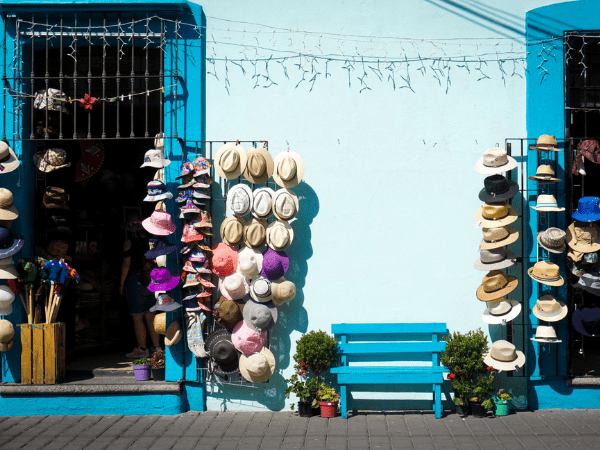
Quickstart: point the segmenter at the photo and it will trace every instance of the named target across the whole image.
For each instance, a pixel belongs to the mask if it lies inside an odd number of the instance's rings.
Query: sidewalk
[[[379,413],[357,414],[345,420],[338,417],[331,419],[295,417],[291,412],[191,412],[176,416],[50,416],[0,417],[0,450],[23,449],[87,449],[154,449],[198,449],[207,450],[236,449],[244,450],[267,449],[430,449],[438,450],[453,449],[575,449],[579,450],[600,449],[600,410],[545,410],[533,412],[520,412],[509,416],[483,419],[469,417],[463,420],[455,414],[447,414],[444,418],[436,420],[432,413]]]

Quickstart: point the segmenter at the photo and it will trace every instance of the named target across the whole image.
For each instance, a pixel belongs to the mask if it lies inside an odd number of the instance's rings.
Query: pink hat
[[[266,331],[259,332],[251,329],[243,320],[237,324],[233,330],[232,335],[232,340],[233,344],[237,350],[246,355],[251,355],[260,351],[263,347],[266,340]]]
[[[150,233],[156,235],[169,235],[175,232],[176,226],[172,221],[171,214],[159,210],[155,210],[150,217],[142,221],[143,227]]]
[[[216,247],[213,248],[212,261],[213,272],[220,277],[225,277],[232,274],[236,271],[238,262],[238,253],[234,248],[223,243],[219,243]]]
[[[249,292],[249,288],[248,284],[246,280],[240,273],[234,273],[221,279],[219,284],[219,288],[221,293],[226,299],[231,300],[241,299]]]
[[[181,240],[186,243],[201,241],[204,239],[204,235],[198,232],[195,227],[191,224],[185,224],[183,230],[183,235]]]

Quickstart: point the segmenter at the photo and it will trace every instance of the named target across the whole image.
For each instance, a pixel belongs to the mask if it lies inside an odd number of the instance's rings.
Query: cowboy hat
[[[260,352],[253,354],[249,356],[245,355],[240,355],[239,364],[240,372],[244,379],[251,382],[260,383],[267,381],[273,374],[275,369],[275,359],[273,353],[267,348],[263,347]]]
[[[252,215],[259,219],[268,219],[273,212],[273,200],[275,196],[275,192],[271,188],[265,187],[256,190],[253,192],[252,209]]]
[[[566,210],[564,207],[558,207],[557,201],[554,195],[550,194],[541,194],[537,196],[536,206],[530,206],[532,209],[543,212],[558,212]]]
[[[34,165],[39,171],[47,173],[63,168],[70,167],[72,163],[65,163],[67,157],[67,153],[64,149],[52,148],[45,151],[36,152],[33,156]]]
[[[540,343],[561,343],[562,341],[558,339],[556,332],[553,326],[538,325],[536,332],[534,337],[530,338],[533,341]]]
[[[267,245],[272,249],[276,251],[285,251],[292,244],[294,236],[294,231],[290,224],[286,221],[277,220],[268,225],[266,236]]]
[[[480,250],[480,257],[475,261],[474,266],[475,269],[483,271],[487,271],[507,268],[515,264],[516,260],[516,257],[514,253],[502,247],[488,250]]]
[[[533,279],[539,283],[551,286],[560,286],[564,284],[564,279],[560,274],[558,265],[548,261],[539,261],[534,264],[534,266],[528,269],[528,275]]]
[[[252,209],[253,195],[252,191],[249,186],[242,183],[239,183],[228,190],[226,205],[229,210],[236,216],[243,216],[249,213]]]
[[[568,308],[565,303],[558,300],[550,294],[545,294],[537,299],[536,303],[532,309],[534,316],[546,322],[556,322],[562,320],[568,314]]]
[[[575,329],[581,334],[585,336],[592,337],[600,336],[600,308],[596,307],[591,308],[575,309],[572,315],[572,323]]]
[[[485,203],[476,211],[475,218],[476,225],[488,228],[500,227],[514,223],[518,218],[518,213],[515,208],[509,204],[499,203]]]
[[[498,340],[492,344],[491,348],[484,356],[484,363],[500,371],[511,371],[521,367],[525,364],[525,356],[523,352],[517,350],[513,344],[504,340]]]
[[[583,253],[591,253],[600,250],[600,228],[594,224],[587,224],[571,223],[566,231],[566,241],[568,246],[575,251]]]
[[[509,300],[502,298],[487,303],[487,307],[482,316],[483,321],[489,324],[501,324],[509,322],[516,318],[520,313],[522,308],[520,303],[514,300]]]
[[[483,239],[482,240],[479,247],[480,250],[487,250],[494,249],[514,243],[519,237],[519,232],[514,228],[510,226],[501,226],[503,227],[486,228],[482,228]]]
[[[283,188],[276,191],[273,200],[273,213],[278,220],[291,220],[296,216],[299,210],[299,205],[298,196],[291,190]]]
[[[267,228],[268,224],[266,220],[254,218],[253,217],[244,229],[244,244],[251,248],[258,248],[263,247],[266,243]]]
[[[535,145],[528,147],[532,150],[551,151],[563,151],[558,148],[558,144],[555,136],[543,134],[539,136],[537,140]]]
[[[228,143],[219,148],[214,158],[215,169],[218,175],[225,179],[234,179],[240,176],[246,167],[247,163],[247,154],[244,148],[240,144],[232,143]]]
[[[272,175],[274,170],[274,162],[273,158],[267,150],[262,145],[261,147],[251,148],[246,152],[247,160],[243,173],[244,177],[250,182],[254,184],[259,184],[267,182]]]
[[[165,341],[165,345],[169,347],[176,344],[180,341],[182,337],[182,333],[179,321],[172,321],[167,329],[164,340]]]
[[[527,177],[531,180],[545,182],[561,182],[561,179],[555,177],[555,173],[552,167],[548,165],[543,164],[538,166],[536,170],[536,175]]]
[[[519,281],[515,276],[505,274],[505,273],[499,270],[493,270],[484,276],[481,284],[476,291],[477,298],[482,301],[489,301],[501,298],[508,294],[517,288]]]
[[[593,197],[583,197],[578,200],[578,209],[572,213],[572,218],[578,221],[585,222],[592,222],[600,219],[600,210],[599,206],[600,198],[598,197]]]
[[[4,141],[0,141],[0,174],[8,173],[13,171],[19,167],[20,163],[17,157],[12,148]]]
[[[70,209],[68,205],[69,196],[63,188],[51,186],[47,186],[42,198],[42,205],[47,209]],[[0,204],[1,202],[1,196],[0,198]]]
[[[517,162],[515,159],[508,155],[506,150],[501,148],[492,148],[485,151],[480,159],[476,162],[475,169],[477,173],[488,175],[500,174],[511,170],[517,167]]]
[[[237,272],[243,275],[248,280],[253,280],[257,278],[262,270],[263,258],[263,254],[257,250],[244,246],[238,253],[238,263]]]
[[[489,176],[484,179],[484,187],[479,194],[479,199],[484,202],[495,202],[508,200],[513,197],[519,188],[518,183],[512,181],[501,175],[497,174]]]
[[[239,355],[231,340],[231,333],[224,329],[220,329],[208,335],[205,342],[205,347],[210,358],[209,369],[215,374],[221,376],[230,375],[239,372]]]
[[[552,227],[537,233],[537,240],[540,246],[548,251],[552,253],[562,253],[566,250],[565,239],[566,235],[565,231],[557,228]]]
[[[299,154],[288,149],[288,150],[279,153],[274,160],[274,166],[273,179],[278,186],[285,188],[292,188],[298,185],[302,181],[304,173],[304,164]]]
[[[220,228],[220,232],[223,242],[224,243],[230,246],[237,245],[241,243],[244,237],[244,229],[246,226],[246,221],[242,217],[234,216],[226,217],[223,221]]]

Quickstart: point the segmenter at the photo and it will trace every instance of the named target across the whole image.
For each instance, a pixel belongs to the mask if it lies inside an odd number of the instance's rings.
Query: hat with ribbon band
[[[480,257],[475,261],[474,266],[475,269],[483,271],[487,271],[507,268],[515,264],[516,260],[516,257],[514,253],[502,247],[488,250],[480,250]]]
[[[540,343],[561,343],[562,341],[558,339],[556,332],[553,326],[538,325],[536,332],[534,337],[530,338],[533,341]]]
[[[4,141],[0,141],[0,174],[4,173],[8,173],[13,171],[19,167],[20,163],[17,157],[12,148]]]
[[[487,250],[494,249],[514,243],[519,237],[519,233],[515,228],[508,226],[500,226],[502,227],[482,228],[483,239],[482,240],[479,247],[480,250]]]
[[[558,212],[566,210],[564,207],[558,207],[557,201],[554,195],[550,194],[541,194],[537,196],[536,206],[529,205],[532,209],[543,212]]]
[[[564,284],[564,278],[560,275],[559,270],[559,266],[554,263],[547,261],[539,261],[534,264],[534,266],[528,269],[528,275],[534,280],[542,284],[553,286],[560,286]]]
[[[244,177],[251,183],[256,184],[266,183],[273,173],[274,169],[274,162],[273,158],[267,150],[262,146],[260,147],[252,148],[247,151],[247,160],[245,168],[243,172]]]
[[[552,253],[562,253],[566,250],[566,246],[565,242],[566,232],[562,230],[557,228],[552,227],[537,233],[537,240],[540,246],[548,251]]]
[[[274,160],[274,166],[273,179],[278,186],[285,188],[292,188],[298,185],[302,181],[304,173],[304,164],[299,154],[288,149],[288,150],[279,153]]]
[[[226,179],[234,179],[240,176],[246,167],[247,165],[247,154],[245,149],[240,144],[234,143],[229,143],[220,147],[217,152],[214,159],[215,169],[218,175]]]
[[[562,151],[562,149],[558,148],[558,144],[555,136],[543,134],[539,136],[537,140],[535,145],[528,147],[532,150],[547,151]]]
[[[517,288],[519,281],[515,276],[505,274],[505,273],[500,270],[492,270],[482,278],[482,283],[477,289],[476,294],[477,298],[482,301],[489,301],[498,299],[504,297]]]
[[[528,179],[541,182],[559,182],[563,180],[555,177],[555,173],[553,169],[550,165],[542,164],[537,167],[535,176],[529,176]]]
[[[518,183],[509,180],[501,175],[497,174],[489,176],[484,179],[484,187],[479,194],[479,199],[484,202],[495,202],[508,200],[513,197],[519,188]]]
[[[541,320],[548,322],[556,322],[562,320],[568,314],[568,308],[566,304],[558,300],[550,294],[545,294],[537,299],[536,303],[532,309],[534,316]]]
[[[477,211],[475,215],[475,221],[478,226],[482,226],[488,228],[500,227],[514,223],[518,218],[518,214],[515,208],[508,204],[500,203],[484,203]]]

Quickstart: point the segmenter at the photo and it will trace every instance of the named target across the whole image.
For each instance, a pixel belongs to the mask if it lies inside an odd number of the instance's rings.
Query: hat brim
[[[294,232],[292,226],[286,221],[278,220],[268,225],[266,235],[266,241],[268,246],[272,249],[276,251],[284,251],[288,249],[291,245],[293,241],[294,237]],[[272,241],[270,236],[272,231],[277,224],[281,224],[285,227],[288,232],[288,237],[289,237],[288,241],[285,246],[281,247],[276,247]]]
[[[474,263],[474,268],[481,271],[486,271],[497,270],[507,268],[513,266],[516,262],[516,255],[512,251],[506,250],[506,258],[502,261],[491,263],[483,263],[480,256]]]
[[[19,252],[22,248],[24,244],[24,240],[22,236],[13,233],[13,242],[10,247],[4,249],[0,249],[0,258],[6,258],[10,257]]]
[[[220,329],[209,334],[205,342],[205,347],[213,365],[213,373],[222,376],[230,375],[239,372],[239,357],[229,365],[219,364],[212,356],[214,347],[218,342],[225,341],[230,341],[233,347],[233,343],[231,340],[231,334],[228,330]]]
[[[231,143],[223,145],[219,148],[213,160],[215,170],[220,177],[226,179],[231,180],[240,177],[246,167],[247,163],[247,154],[244,148],[240,145]],[[233,171],[227,172],[224,171],[220,164],[220,160],[223,153],[229,149],[233,149],[238,153],[239,159],[239,163]]]
[[[274,216],[278,219],[283,221],[287,221],[292,219],[298,214],[299,210],[299,200],[297,195],[293,191],[286,189],[280,189],[275,192],[272,203],[273,204],[272,211]],[[295,205],[295,213],[290,217],[285,217],[281,215],[278,211],[277,205],[276,201],[278,196],[282,195],[285,193],[291,195]]]
[[[5,208],[0,208],[0,220],[13,220],[19,217],[19,214],[17,208],[13,205],[9,206],[11,207]]]
[[[531,150],[542,151],[561,152],[564,150],[557,147],[550,147],[538,146],[537,144],[535,145],[529,146],[530,151]]]
[[[274,160],[274,166],[273,179],[278,186],[285,188],[292,188],[298,185],[302,181],[304,174],[304,164],[302,159],[299,154],[293,151],[289,150],[285,150],[277,155]],[[293,158],[296,164],[296,173],[294,177],[290,180],[283,180],[279,174],[277,170],[279,163],[284,156],[289,156]]]
[[[166,346],[171,346],[176,344],[180,341],[182,337],[182,333],[180,325],[178,321],[173,321],[169,326],[166,331],[164,340]]]
[[[171,246],[168,246],[157,249],[148,250],[148,251],[144,253],[144,256],[149,259],[155,259],[160,256],[171,254],[176,248],[175,244]]]
[[[565,303],[558,301],[560,308],[556,314],[545,314],[540,311],[537,302],[532,309],[534,316],[541,320],[548,322],[557,322],[561,320],[567,316],[568,312],[568,308]]]
[[[6,316],[12,314],[13,310],[12,306],[10,303],[9,305],[3,308],[0,307],[0,316]]]
[[[484,291],[484,287],[482,283],[476,291],[476,295],[478,299],[484,301],[488,301],[495,300],[501,298],[515,290],[517,288],[519,281],[515,276],[509,275],[505,275],[508,282],[502,289],[492,292],[488,293]]]
[[[482,315],[482,320],[488,324],[502,324],[505,320],[505,322],[509,322],[515,319],[521,312],[522,308],[520,303],[514,300],[506,300],[511,304],[512,308],[507,314],[501,315],[494,315],[490,314],[489,305]]]
[[[547,177],[535,175],[536,176],[530,176],[527,178],[534,181],[545,182],[560,182],[563,180],[558,178],[552,177]]]
[[[141,165],[140,168],[149,167],[153,168],[160,169],[164,168],[170,165],[171,161],[170,160],[166,158],[162,160],[162,164],[158,162],[155,161],[146,163],[146,162]]]
[[[600,220],[600,213],[594,214],[595,213],[581,214],[577,209],[576,211],[572,213],[572,218],[578,221],[585,222],[591,222],[595,221]]]
[[[536,205],[534,206],[530,206],[531,209],[542,212],[560,212],[565,211],[565,208],[563,207],[547,207],[541,206],[543,207],[539,207]]]
[[[483,217],[483,204],[477,211],[475,215],[475,222],[477,226],[481,226],[487,228],[492,228],[504,226],[514,223],[518,218],[518,213],[514,207],[510,206],[508,213],[506,216],[500,219],[487,219]]]
[[[173,311],[179,309],[181,306],[181,304],[177,302],[171,302],[171,303],[164,305],[160,305],[156,304],[149,309],[150,312],[158,311],[167,312]]]
[[[150,233],[155,235],[162,236],[170,235],[174,233],[176,229],[176,225],[173,223],[170,224],[168,228],[160,228],[154,225],[151,221],[151,217],[150,217],[143,220],[142,223],[143,228]]]
[[[484,202],[494,202],[507,200],[513,197],[519,189],[518,183],[514,181],[508,180],[509,186],[509,191],[496,195],[490,194],[484,188],[480,191],[479,195],[479,199]]]
[[[173,198],[173,194],[170,192],[164,192],[166,193],[155,195],[148,195],[142,200],[148,202],[152,202],[162,200],[169,199]]]
[[[275,359],[273,353],[267,348],[263,347],[259,353],[265,357],[268,363],[269,370],[262,374],[258,375],[254,375],[249,372],[247,367],[248,359],[250,355],[241,355],[239,362],[240,373],[245,380],[256,383],[261,383],[266,381],[273,375],[275,368]]]
[[[14,341],[14,339],[9,342],[5,344],[6,343],[0,343],[0,352],[4,352],[8,351],[12,348]],[[4,315],[2,314],[0,313],[0,315]]]
[[[540,343],[561,343],[562,341],[563,340],[555,339],[539,338],[533,337],[529,339],[532,341],[534,341]]]
[[[71,162],[59,165],[53,165],[43,162],[43,155],[34,154],[33,158],[35,167],[39,171],[45,173],[49,173],[59,169],[71,167]]]
[[[14,266],[13,265],[10,265],[6,266],[0,266],[0,279],[14,279],[18,278],[18,272]]]
[[[564,253],[566,249],[566,245],[564,242],[560,247],[556,248],[552,248],[548,247],[544,244],[543,243],[540,238],[543,233],[543,231],[537,233],[537,241],[540,246],[549,252],[558,254],[559,253]]]
[[[4,174],[7,173],[11,172],[15,170],[19,167],[20,163],[15,153],[11,147],[8,147],[9,155],[9,156],[8,160],[2,163],[0,163],[0,166],[4,168],[3,169],[0,173]]]
[[[493,359],[489,351],[485,354],[483,359],[485,364],[494,368],[500,371],[512,371],[523,366],[525,363],[525,356],[523,352],[516,350],[517,358],[513,361],[508,362],[500,361]]]
[[[499,241],[491,242],[487,242],[482,240],[479,247],[480,250],[487,250],[499,248],[504,246],[509,245],[517,241],[519,237],[519,232],[514,228],[509,226],[505,226],[505,227],[509,233],[507,237]]]
[[[600,250],[600,228],[594,224],[590,226],[595,228],[597,237],[596,241],[590,244],[578,243],[575,236],[575,223],[571,223],[567,228],[566,232],[566,236],[565,240],[567,245],[572,249],[579,252],[584,253],[591,253]]]
[[[564,279],[563,277],[559,275],[559,280],[549,280],[542,278],[538,277],[532,273],[535,267],[532,267],[528,269],[528,276],[539,283],[551,286],[562,286],[564,283]]]
[[[501,174],[509,171],[517,167],[518,163],[513,157],[507,155],[507,160],[508,160],[506,164],[500,167],[489,167],[483,165],[483,156],[477,161],[475,167],[475,171],[480,174],[486,175],[490,175]]]
[[[259,184],[266,183],[273,174],[274,170],[274,161],[272,155],[263,147],[259,147],[257,148],[252,148],[246,151],[247,159],[249,161],[251,154],[258,154],[262,155],[265,160],[266,164],[264,173],[260,176],[256,177],[252,175],[248,169],[247,163],[243,171],[243,175],[245,179],[254,184]]]

